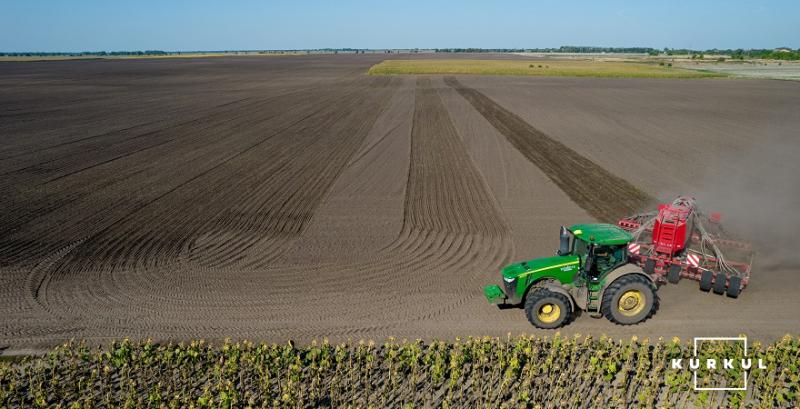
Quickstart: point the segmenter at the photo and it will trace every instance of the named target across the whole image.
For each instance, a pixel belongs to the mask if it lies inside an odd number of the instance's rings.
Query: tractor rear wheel
[[[602,303],[602,312],[609,321],[619,325],[633,325],[644,321],[653,315],[658,308],[659,302],[656,292],[656,288],[653,282],[645,277],[637,274],[627,274],[613,281],[603,292]]]
[[[570,301],[565,295],[542,288],[533,288],[526,297],[525,306],[526,315],[531,324],[539,328],[546,329],[555,329],[567,324],[572,316],[572,310]]]

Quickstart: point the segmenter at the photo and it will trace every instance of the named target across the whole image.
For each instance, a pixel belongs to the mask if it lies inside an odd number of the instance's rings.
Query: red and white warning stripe
[[[640,244],[636,243],[629,243],[628,246],[628,252],[631,254],[639,254],[640,248]]]
[[[692,266],[696,268],[697,267],[699,267],[700,261],[700,256],[692,253],[688,253],[686,258],[687,262]]]

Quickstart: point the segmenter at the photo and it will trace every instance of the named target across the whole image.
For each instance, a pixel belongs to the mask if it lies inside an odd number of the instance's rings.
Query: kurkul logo
[[[753,369],[767,369],[760,357],[755,362],[747,356],[748,350],[747,337],[694,337],[693,357],[685,361],[682,358],[678,359],[673,358],[671,364],[672,369],[676,369],[680,370],[687,369],[694,371],[693,382],[694,389],[699,391],[706,390],[716,390],[739,391],[747,389],[748,377],[748,372]],[[737,369],[741,369],[743,376],[741,387],[727,385],[714,387],[698,387],[698,370],[717,371],[724,371]],[[743,344],[743,356],[735,357],[716,357],[706,358],[702,360],[698,357],[698,345],[702,345],[703,342],[739,342]]]

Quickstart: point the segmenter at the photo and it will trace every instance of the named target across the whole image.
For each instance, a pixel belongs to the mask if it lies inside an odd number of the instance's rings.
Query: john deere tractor
[[[501,270],[503,287],[492,285],[484,287],[484,294],[490,303],[523,307],[529,321],[536,327],[547,329],[557,328],[568,324],[579,309],[597,317],[605,316],[609,320],[620,325],[632,325],[642,322],[654,314],[658,307],[656,279],[628,260],[628,244],[633,237],[620,227],[608,224],[577,224],[569,228],[561,227],[560,236],[560,246],[556,256],[542,258],[511,264]]]

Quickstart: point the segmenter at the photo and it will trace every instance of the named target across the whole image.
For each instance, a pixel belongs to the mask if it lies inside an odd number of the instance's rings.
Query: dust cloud
[[[698,200],[698,205],[704,213],[718,212],[722,214],[722,224],[726,230],[744,240],[752,242],[757,252],[755,267],[759,270],[792,267],[800,267],[800,252],[797,247],[800,224],[800,165],[797,160],[800,153],[800,140],[764,133],[755,136],[750,148],[742,152],[729,152],[707,163],[696,184],[696,191],[688,192]]]

